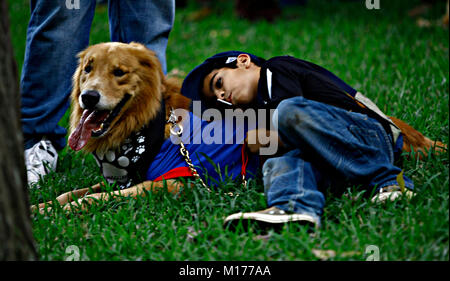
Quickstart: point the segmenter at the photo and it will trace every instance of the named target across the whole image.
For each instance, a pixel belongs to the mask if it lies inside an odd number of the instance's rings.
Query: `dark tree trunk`
[[[17,67],[14,59],[9,30],[9,20],[6,0],[0,0],[0,260],[35,260],[37,256],[31,229],[28,193],[26,185],[26,176],[24,160],[23,142],[21,130],[20,117],[20,99],[17,72]]]

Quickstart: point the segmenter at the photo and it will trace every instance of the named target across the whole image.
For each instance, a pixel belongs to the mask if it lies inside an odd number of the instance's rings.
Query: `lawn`
[[[199,186],[178,196],[163,192],[136,199],[123,198],[93,205],[88,213],[65,216],[59,209],[50,214],[32,216],[33,230],[41,260],[65,260],[70,246],[79,247],[81,260],[352,260],[364,260],[379,252],[379,260],[449,260],[449,159],[446,153],[419,161],[412,158],[405,159],[403,171],[415,181],[417,195],[411,200],[401,200],[381,206],[373,204],[364,195],[352,201],[347,194],[357,195],[358,188],[350,186],[346,195],[327,194],[327,202],[322,219],[322,227],[312,234],[297,226],[286,227],[280,233],[234,232],[223,229],[222,222],[226,215],[240,211],[253,211],[266,208],[261,181],[251,181],[247,191],[229,181],[222,182],[221,189],[238,193],[240,197],[231,197],[218,193],[209,193]],[[172,75],[183,77],[194,67],[213,54],[231,49],[248,51],[263,57],[290,55],[312,61],[329,69],[377,103],[384,112],[404,120],[431,138],[449,143],[449,29],[438,26],[420,28],[405,14],[420,1],[381,1],[381,10],[367,10],[362,1],[309,1],[308,6],[285,9],[280,17],[271,23],[263,21],[249,22],[236,16],[229,1],[218,1],[213,8],[213,13],[200,19],[193,19],[199,4],[191,3],[185,8],[177,10],[174,28],[170,36],[167,52],[168,71]],[[53,199],[61,192],[88,186],[103,180],[91,155],[76,154],[67,148],[61,151],[57,171],[44,178],[39,189],[30,190],[31,203]],[[20,69],[23,62],[26,28],[29,17],[28,0],[9,0],[10,16],[15,56]],[[91,44],[109,40],[106,6],[98,6],[91,31]],[[424,16],[431,19],[441,17],[445,5],[440,3]],[[60,123],[67,126],[67,113]]]

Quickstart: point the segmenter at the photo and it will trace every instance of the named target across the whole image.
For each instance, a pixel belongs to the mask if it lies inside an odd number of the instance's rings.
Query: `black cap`
[[[237,57],[241,54],[246,54],[250,56],[252,62],[259,66],[261,66],[265,61],[265,60],[252,54],[246,52],[234,51],[229,51],[225,52],[219,53],[207,59],[201,64],[196,67],[187,75],[182,84],[181,93],[185,96],[189,98],[193,101],[202,100],[202,95],[201,93],[203,85],[203,80],[212,70],[221,68],[226,66],[235,64]]]

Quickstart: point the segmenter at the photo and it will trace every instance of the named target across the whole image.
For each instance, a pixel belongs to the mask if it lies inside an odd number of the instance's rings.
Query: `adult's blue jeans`
[[[58,124],[68,107],[71,88],[71,78],[77,66],[76,54],[88,46],[90,29],[95,10],[96,0],[79,0],[79,6],[77,0],[30,0],[31,14],[27,32],[26,49],[21,78],[22,108],[22,124],[25,141],[25,148],[30,148],[44,136],[51,140],[57,148],[63,148],[66,143],[65,138],[66,130]],[[155,51],[162,65],[164,72],[166,72],[166,60],[165,53],[169,34],[172,28],[175,14],[175,7],[174,0],[110,0],[108,4],[111,41],[118,41],[128,43],[132,41],[143,43],[149,48]]]
[[[324,191],[331,188],[334,192],[343,191],[350,185],[360,186],[370,192],[391,185],[398,185],[396,178],[402,169],[394,165],[393,138],[386,132],[379,122],[363,114],[347,111],[340,108],[306,99],[302,97],[296,97],[282,101],[277,108],[278,113],[273,120],[281,139],[291,150],[282,156],[269,159],[263,164],[263,171],[265,191],[269,207],[275,206],[286,211],[311,215],[319,221],[322,214],[325,202]],[[408,178],[404,176],[406,188],[413,189],[413,182]]]

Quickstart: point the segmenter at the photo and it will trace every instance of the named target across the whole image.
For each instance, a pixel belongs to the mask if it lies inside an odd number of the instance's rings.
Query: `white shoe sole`
[[[254,213],[244,213],[240,212],[240,213],[233,214],[225,218],[225,223],[232,221],[232,220],[247,219],[255,220],[275,224],[293,222],[309,222],[315,225],[319,225],[316,219],[309,215],[301,214],[272,215],[268,214]]]
[[[409,199],[413,197],[415,193],[409,190],[406,190],[403,194],[401,191],[385,192],[376,195],[371,199],[372,203],[382,203],[388,201],[394,201],[403,196],[405,196]]]

